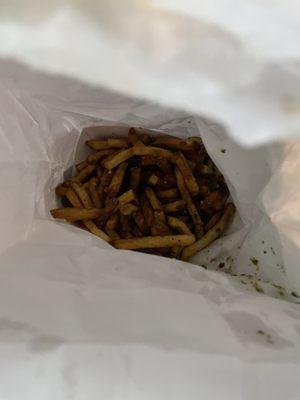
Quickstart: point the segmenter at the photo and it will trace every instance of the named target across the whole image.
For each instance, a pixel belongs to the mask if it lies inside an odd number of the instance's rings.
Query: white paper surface
[[[94,85],[101,85],[137,97],[158,101],[164,104],[186,110],[190,113],[211,116],[226,126],[230,135],[239,143],[250,146],[285,138],[299,137],[300,113],[300,76],[299,71],[300,49],[300,4],[298,0],[217,0],[66,0],[62,2],[57,0],[2,0],[0,4],[0,56],[19,60],[42,70],[78,78]]]
[[[12,63],[3,63],[0,67],[0,155],[1,219],[0,263],[0,398],[7,399],[139,399],[248,399],[299,399],[300,347],[300,308],[290,291],[300,291],[299,261],[299,144],[293,143],[250,150],[243,149],[222,134],[220,126],[210,121],[141,101],[137,101],[103,90],[93,89],[79,82],[35,73]],[[92,235],[75,227],[52,220],[48,210],[58,204],[53,190],[73,163],[82,126],[98,123],[142,126],[154,129],[169,130],[181,137],[200,133],[211,156],[225,175],[239,213],[226,236],[188,263],[134,252],[116,250]],[[231,274],[213,271],[222,262]],[[250,257],[258,259],[258,267],[251,262]],[[240,277],[242,273],[251,274],[252,278]],[[209,271],[198,266],[205,265]]]

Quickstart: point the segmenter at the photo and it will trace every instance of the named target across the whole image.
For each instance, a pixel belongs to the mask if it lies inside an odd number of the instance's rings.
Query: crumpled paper
[[[223,134],[221,126],[213,121],[127,97],[102,89],[92,88],[74,80],[43,75],[13,63],[1,63],[0,68],[0,149],[1,225],[0,256],[0,398],[7,399],[164,399],[294,399],[299,398],[300,348],[300,312],[297,294],[300,288],[298,265],[299,255],[299,219],[298,198],[299,144],[294,142],[245,150]],[[128,126],[140,126],[172,132],[180,136],[201,135],[212,158],[224,174],[239,212],[226,236],[187,263],[135,252],[115,250],[106,243],[84,231],[65,223],[54,221],[49,214],[49,209],[58,205],[53,189],[73,165],[80,140],[81,127],[93,124]]]
[[[299,70],[300,48],[299,44],[300,4],[298,0],[278,0],[274,1],[256,0],[136,0],[49,0],[42,2],[35,0],[8,0],[0,3],[0,56],[13,58],[45,71],[78,78],[94,85],[101,85],[133,96],[161,102],[168,106],[178,107],[192,113],[215,118],[228,128],[228,133],[240,144],[252,146],[284,138],[299,137],[300,113],[300,85]]]

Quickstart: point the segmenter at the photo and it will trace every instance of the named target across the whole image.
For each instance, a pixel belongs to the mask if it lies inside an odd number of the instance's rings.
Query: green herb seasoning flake
[[[255,257],[251,257],[250,259],[252,263],[256,266],[257,266],[259,262]]]

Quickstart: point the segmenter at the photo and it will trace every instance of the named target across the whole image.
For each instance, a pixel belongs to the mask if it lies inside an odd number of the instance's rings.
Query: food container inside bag
[[[299,280],[296,265],[299,255],[295,216],[286,211],[293,198],[290,180],[296,176],[296,143],[268,146],[250,150],[243,149],[229,139],[218,124],[213,121],[122,96],[100,89],[93,89],[71,80],[43,75],[12,67],[8,76],[4,75],[0,100],[1,104],[0,137],[2,203],[1,218],[4,232],[0,256],[0,342],[3,355],[0,360],[2,375],[0,387],[6,398],[54,398],[145,398],[232,399],[297,398],[300,353],[299,328],[300,313],[298,304]],[[86,155],[84,126],[101,126],[96,136],[126,134],[130,126],[166,132],[179,137],[201,136],[209,155],[224,175],[237,209],[236,217],[224,236],[187,262],[130,251],[120,251],[81,229],[52,219],[48,211],[60,204],[53,190]],[[6,377],[14,374],[14,384]]]

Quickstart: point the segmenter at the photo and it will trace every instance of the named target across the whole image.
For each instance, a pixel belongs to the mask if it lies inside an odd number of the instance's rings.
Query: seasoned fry
[[[163,209],[165,213],[170,213],[178,211],[185,207],[186,203],[186,201],[184,200],[179,200],[169,203],[167,203],[163,205]]]
[[[206,225],[205,224],[204,231],[206,232],[212,228],[217,222],[220,218],[222,214],[222,212],[220,211],[216,213],[210,218],[210,219]]]
[[[110,237],[110,239],[114,241],[120,239],[120,235],[115,230],[106,228],[105,230],[106,234]]]
[[[89,192],[94,205],[96,208],[100,208],[102,207],[102,203],[99,195],[98,186],[98,179],[95,177],[89,181]]]
[[[107,234],[97,227],[97,226],[93,221],[89,220],[88,221],[84,221],[84,224],[87,229],[93,234],[99,237],[107,242],[111,242],[112,240]]]
[[[106,222],[106,228],[110,230],[115,230],[118,224],[119,220],[119,214],[117,213],[110,215]]]
[[[75,167],[77,171],[74,176],[57,186],[55,193],[73,206],[51,210],[51,216],[72,222],[119,248],[130,249],[163,256],[187,259],[209,244],[223,233],[230,220],[235,208],[231,203],[226,206],[229,193],[224,178],[212,161],[199,137],[183,139],[163,133],[155,132],[142,128],[130,128],[127,137],[114,137],[88,140],[86,144],[95,151]],[[89,136],[103,132],[103,127],[94,126],[82,129]]]
[[[167,218],[167,222],[170,227],[178,231],[179,233],[184,234],[191,235],[192,233],[188,226],[181,220],[177,218],[172,216],[168,216]]]
[[[93,173],[96,167],[95,165],[89,165],[83,169],[77,174],[68,180],[67,182],[75,182],[79,183],[83,181],[86,178]]]
[[[193,244],[186,247],[183,251],[181,255],[181,260],[187,260],[198,252],[206,247],[215,240],[222,235],[225,230],[228,226],[230,221],[235,213],[235,207],[233,203],[229,203],[226,207],[224,213],[216,224],[199,240]]]
[[[56,195],[59,196],[65,196],[68,190],[68,187],[65,186],[61,184],[57,186],[55,190]]]
[[[76,165],[76,170],[79,172],[88,166],[88,162],[85,160],[81,162]]]
[[[128,147],[129,145],[129,143],[128,138],[111,138],[107,139],[107,141],[108,145],[112,148],[121,148]]]
[[[187,246],[191,244],[195,241],[195,237],[192,235],[169,235],[167,236],[151,236],[138,238],[126,239],[121,239],[113,242],[115,247],[121,249],[135,249],[150,248],[154,248],[178,246]]]
[[[85,208],[93,208],[93,204],[91,199],[85,188],[83,186],[76,183],[72,183],[71,186],[74,190],[80,200]]]
[[[134,156],[141,156],[150,155],[158,157],[163,157],[170,161],[174,161],[174,157],[173,153],[168,150],[163,149],[154,147],[146,146],[134,146],[134,147],[124,150],[115,155],[109,159],[105,159],[103,163],[104,167],[110,170],[114,168],[121,163],[125,161]]]
[[[148,180],[148,184],[152,185],[153,186],[157,185],[157,183],[158,183],[160,179],[157,175],[153,174],[152,173]]]
[[[157,192],[157,196],[163,199],[172,199],[178,197],[179,194],[177,189],[175,188],[171,188],[173,189],[169,189],[158,191]]]
[[[203,235],[203,224],[201,218],[193,201],[185,185],[185,183],[182,175],[178,168],[175,168],[175,174],[179,191],[180,192],[182,197],[186,202],[186,206],[189,213],[193,221],[195,229],[195,234],[197,239],[201,238]]]
[[[199,187],[188,162],[182,153],[177,153],[176,158],[176,164],[182,175],[184,179],[186,186],[193,197],[199,194]]]
[[[138,142],[139,139],[136,131],[134,128],[130,128],[128,134],[128,139],[131,144],[134,145]]]
[[[194,145],[192,142],[190,143],[176,137],[166,136],[161,136],[154,140],[155,141],[151,144],[154,146],[166,147],[167,148],[177,150],[177,151],[190,152],[194,150]]]
[[[139,208],[135,205],[131,203],[129,203],[121,206],[120,209],[121,214],[130,216],[131,215],[135,213],[138,209]]]
[[[135,195],[133,191],[133,190],[129,189],[131,190],[129,190],[118,197],[118,202],[120,206],[124,205],[134,200],[135,200]]]
[[[111,154],[115,153],[115,150],[111,149],[103,149],[105,150],[100,150],[94,153],[89,156],[88,155],[87,162],[89,164],[96,164],[103,158]]]
[[[123,180],[128,164],[125,162],[119,165],[115,171],[115,172],[109,186],[108,185],[107,192],[106,190],[108,196],[113,197],[114,197],[118,194],[121,189],[123,181]]]
[[[130,171],[130,188],[135,192],[136,192],[139,186],[141,177],[141,168],[139,167],[132,167]]]
[[[103,209],[92,208],[90,209],[76,208],[71,207],[69,208],[61,208],[53,209],[50,211],[52,216],[55,218],[60,219],[64,219],[71,222],[71,221],[88,220],[99,218],[103,213]]]

